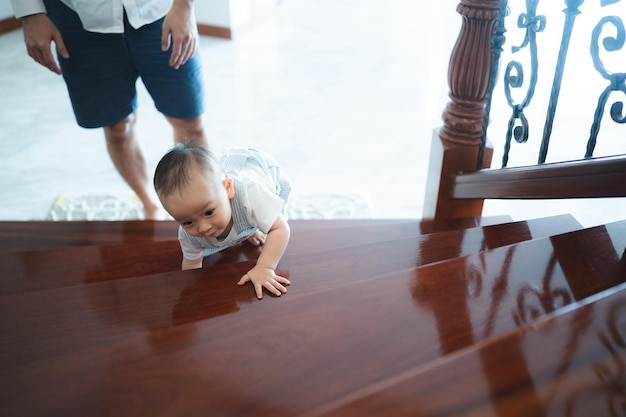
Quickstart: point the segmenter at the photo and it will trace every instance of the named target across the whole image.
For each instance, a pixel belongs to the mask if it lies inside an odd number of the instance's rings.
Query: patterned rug
[[[83,195],[62,194],[54,202],[47,216],[47,220],[59,221],[104,220],[112,221],[121,220],[140,220],[144,217],[142,204],[135,194],[117,194]],[[326,194],[319,195],[291,195],[286,207],[288,219],[337,219],[360,218],[371,218],[372,214],[368,196],[356,194],[350,195]]]

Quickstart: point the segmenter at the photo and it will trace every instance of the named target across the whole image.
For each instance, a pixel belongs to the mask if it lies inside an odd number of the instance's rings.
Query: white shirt
[[[77,12],[86,31],[105,33],[124,33],[123,15],[125,10],[130,24],[135,28],[151,23],[165,16],[172,6],[173,0],[62,0],[68,7]],[[11,0],[14,12],[17,18],[39,13],[47,13],[43,0]]]

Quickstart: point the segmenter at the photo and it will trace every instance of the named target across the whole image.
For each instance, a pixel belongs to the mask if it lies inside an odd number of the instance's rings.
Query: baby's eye
[[[208,210],[203,214],[207,217],[209,217],[213,215],[215,211],[214,209],[209,209],[211,210]]]
[[[187,222],[183,222],[180,224],[184,227],[188,227],[192,225],[192,222],[190,221],[185,221]]]

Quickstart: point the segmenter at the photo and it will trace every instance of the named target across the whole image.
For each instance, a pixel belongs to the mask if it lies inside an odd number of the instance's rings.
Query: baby
[[[158,163],[154,178],[154,187],[164,208],[180,225],[178,235],[183,255],[182,269],[201,268],[203,257],[219,251],[247,239],[252,245],[265,245],[255,266],[240,279],[238,284],[242,285],[249,281],[253,283],[257,297],[262,298],[263,288],[278,296],[287,291],[285,286],[291,283],[287,278],[276,275],[275,270],[286,248],[290,235],[290,228],[284,214],[284,206],[290,191],[290,182],[273,158],[259,150],[239,148],[227,150],[218,159],[205,147],[191,143],[175,145]]]

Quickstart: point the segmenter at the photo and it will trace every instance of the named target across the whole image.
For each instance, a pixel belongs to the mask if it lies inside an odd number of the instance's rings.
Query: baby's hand
[[[284,285],[290,285],[290,281],[286,278],[276,275],[274,270],[257,265],[246,274],[239,280],[238,285],[242,285],[249,281],[253,283],[258,300],[262,298],[263,288],[264,287],[270,292],[277,296],[287,292],[287,290]]]
[[[248,242],[252,244],[254,246],[259,246],[265,244],[267,236],[268,235],[264,233],[259,230],[257,230],[253,235],[248,238]]]

